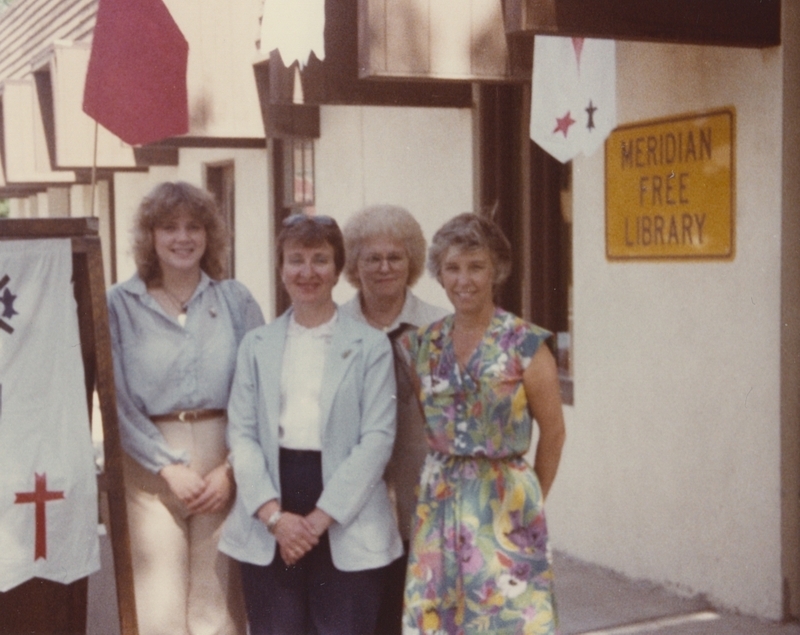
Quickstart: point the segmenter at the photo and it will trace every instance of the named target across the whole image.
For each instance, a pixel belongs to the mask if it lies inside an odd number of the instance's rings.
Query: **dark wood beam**
[[[780,0],[503,0],[507,34],[527,32],[537,34],[675,43],[760,48],[780,45]]]
[[[182,136],[170,138],[140,147],[154,153],[163,149],[194,148],[218,148],[241,149],[263,149],[267,146],[265,139],[260,137],[222,137],[200,136]],[[169,151],[163,156],[168,157],[172,156]],[[144,152],[140,156],[145,157]]]
[[[0,186],[0,198],[4,198],[8,199],[13,198],[23,198],[46,191],[46,187],[30,186],[10,186]],[[0,219],[0,221],[4,222],[8,219]]]
[[[297,64],[285,67],[279,53],[276,49],[271,53],[269,61],[262,62],[254,65],[254,73],[266,138],[288,138],[293,137],[316,138],[320,137],[320,114],[318,105],[298,104],[293,103],[294,80]]]
[[[96,236],[99,231],[99,220],[94,217],[76,217],[72,218],[60,218],[44,219],[46,222],[33,222],[29,219],[1,219],[0,232],[4,238],[37,238],[70,237],[82,237],[87,235]],[[42,219],[33,219],[37,221],[41,221]]]

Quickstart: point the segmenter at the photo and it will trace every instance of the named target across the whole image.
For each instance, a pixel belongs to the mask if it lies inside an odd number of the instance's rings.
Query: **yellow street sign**
[[[735,111],[731,108],[707,113],[620,126],[610,134],[605,144],[606,210],[606,251],[608,259],[658,259],[733,258],[735,233],[734,221],[735,189],[734,157],[735,137]]]

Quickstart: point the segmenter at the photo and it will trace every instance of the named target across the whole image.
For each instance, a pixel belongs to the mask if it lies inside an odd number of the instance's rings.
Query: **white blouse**
[[[333,317],[326,323],[312,328],[307,328],[297,323],[292,315],[289,325],[283,355],[281,378],[281,401],[279,434],[281,447],[288,449],[321,451],[320,416],[320,394],[323,377],[324,364],[338,313],[334,313]]]

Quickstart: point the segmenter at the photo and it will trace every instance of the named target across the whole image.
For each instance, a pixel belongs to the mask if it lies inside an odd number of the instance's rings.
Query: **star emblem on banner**
[[[19,313],[14,308],[14,301],[16,300],[17,296],[12,293],[7,285],[10,280],[9,276],[5,275],[0,281],[0,289],[4,290],[0,298],[0,302],[3,306],[2,315],[0,318],[0,329],[4,330],[10,334],[15,330],[4,320],[11,318]]]
[[[557,125],[553,131],[553,134],[560,132],[562,132],[565,138],[567,137],[570,126],[577,122],[571,118],[571,111],[568,111],[564,116],[560,118],[556,118]]]
[[[590,100],[588,107],[584,109],[587,113],[588,117],[587,125],[587,129],[591,131],[595,128],[594,119],[594,114],[598,109],[595,105],[594,107],[592,100]]]

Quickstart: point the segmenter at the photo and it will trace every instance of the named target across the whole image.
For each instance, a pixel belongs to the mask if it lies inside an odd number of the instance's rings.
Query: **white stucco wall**
[[[750,50],[618,42],[617,47],[618,124],[730,106],[736,109],[736,255],[732,261],[692,262],[609,262],[605,256],[603,151],[574,162],[574,347],[575,405],[567,411],[569,433],[562,468],[547,506],[554,545],[587,560],[603,564],[631,576],[663,583],[685,593],[704,593],[716,604],[773,619],[781,618],[780,489],[780,369],[781,129],[782,61],[780,48]]]
[[[317,212],[332,216],[342,223],[352,214],[367,205],[385,203],[407,207],[419,222],[428,241],[445,221],[456,214],[473,209],[472,150],[471,110],[467,109],[326,106],[321,109],[321,138],[315,142]],[[425,273],[415,287],[415,293],[427,301],[449,308],[447,297],[437,283]],[[334,291],[334,298],[341,303],[353,296],[354,289],[342,278]]]
[[[189,53],[187,69],[187,82],[190,122],[189,136],[258,138],[263,136],[263,127],[252,66],[257,55],[256,42],[259,36],[259,18],[263,4],[262,0],[207,0],[198,3],[191,0],[166,0],[165,4],[189,43]]]

